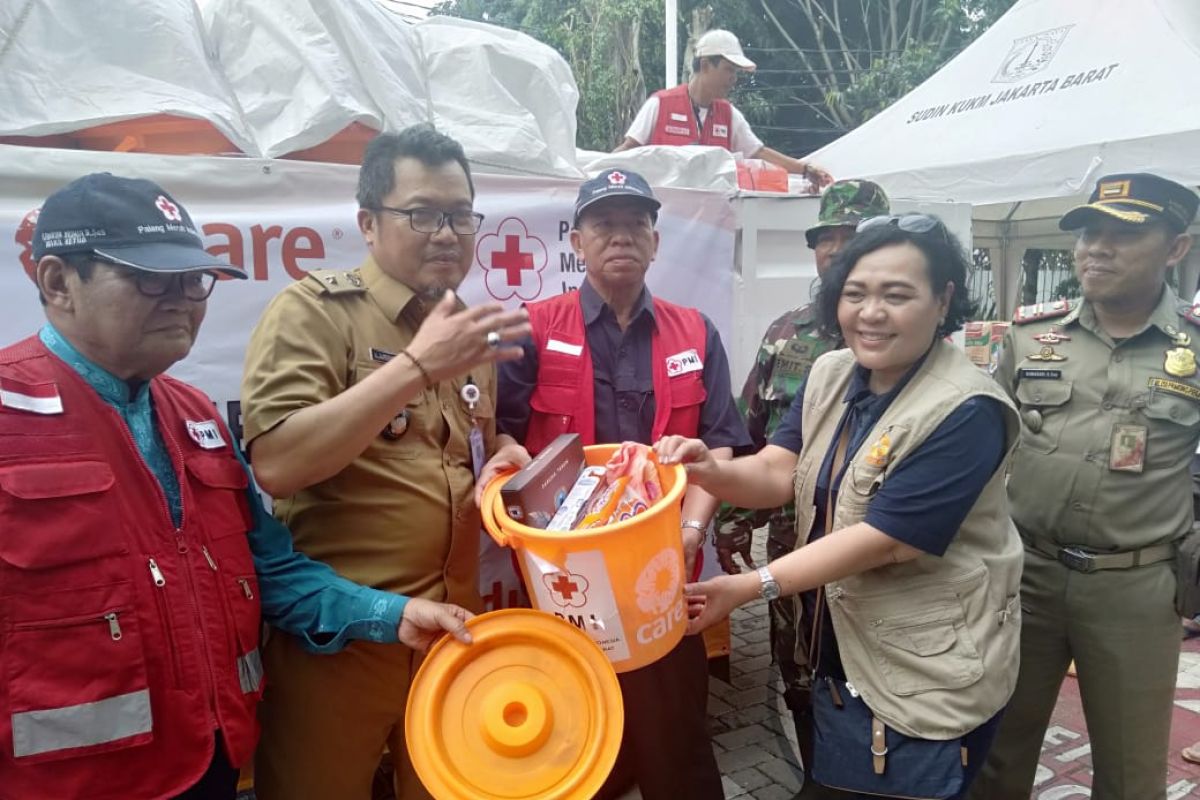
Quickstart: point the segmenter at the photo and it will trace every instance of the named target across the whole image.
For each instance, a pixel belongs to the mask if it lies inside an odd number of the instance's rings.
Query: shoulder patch
[[[1200,305],[1194,305],[1187,303],[1181,303],[1177,309],[1180,316],[1185,320],[1191,324],[1200,327]]]
[[[315,269],[308,273],[306,280],[315,281],[321,294],[334,295],[362,293],[366,291],[366,287],[357,269],[349,270]]]
[[[1058,318],[1067,315],[1071,310],[1070,302],[1065,300],[1058,300],[1050,303],[1041,303],[1019,307],[1013,317],[1013,323],[1018,325],[1030,323],[1042,320]]]

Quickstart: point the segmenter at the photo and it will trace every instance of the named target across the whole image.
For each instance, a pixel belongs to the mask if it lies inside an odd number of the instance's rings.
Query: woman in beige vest
[[[920,214],[865,220],[825,277],[818,299],[818,314],[825,334],[842,337],[848,348],[821,356],[769,446],[752,456],[718,463],[700,441],[668,436],[656,446],[662,461],[686,463],[689,479],[724,500],[746,508],[773,507],[795,497],[800,547],[756,572],[720,577],[687,588],[694,617],[688,633],[702,630],[746,601],[801,594],[803,612],[814,621],[813,641],[798,644],[797,661],[813,668],[817,750],[802,797],[855,797],[832,786],[885,796],[962,797],[982,761],[1017,678],[1021,544],[1009,517],[1004,482],[1007,458],[1019,430],[1017,413],[998,386],[943,337],[958,329],[972,311],[965,290],[967,256],[938,219]],[[847,726],[862,743],[821,748]],[[846,709],[859,713],[867,720],[858,728]],[[944,743],[931,748],[913,742],[904,737]]]

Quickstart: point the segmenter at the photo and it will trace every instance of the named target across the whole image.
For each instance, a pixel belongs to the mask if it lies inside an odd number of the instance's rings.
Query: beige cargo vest
[[[1019,587],[1023,556],[1021,542],[1011,520],[1005,490],[1006,461],[987,484],[942,558],[925,554],[909,562],[881,567],[827,584],[826,594],[846,676],[878,718],[900,733],[940,741],[955,738],[981,725],[1005,705],[1015,686],[1019,653]],[[887,409],[857,452],[845,454],[847,466],[838,494],[831,531],[837,531],[864,520],[870,498],[905,457],[917,448],[955,408],[974,395],[992,397],[1004,405],[1009,456],[1019,431],[1018,413],[1002,390],[955,347],[939,339],[915,375]],[[802,428],[804,446],[795,471],[797,522],[801,542],[812,532],[817,475],[845,410],[843,399],[856,362],[849,349],[824,354],[814,365],[805,392]]]

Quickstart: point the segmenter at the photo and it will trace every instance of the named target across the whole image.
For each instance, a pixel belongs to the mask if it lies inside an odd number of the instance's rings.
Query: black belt
[[[1171,542],[1128,551],[1112,553],[1098,553],[1075,545],[1061,546],[1037,537],[1021,536],[1027,547],[1057,561],[1071,570],[1082,573],[1090,573],[1103,570],[1125,569],[1148,565],[1174,559],[1177,545]]]

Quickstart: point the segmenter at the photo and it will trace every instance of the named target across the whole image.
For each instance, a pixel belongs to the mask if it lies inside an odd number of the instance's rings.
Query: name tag
[[[387,363],[395,357],[395,354],[376,348],[372,347],[370,351],[371,360],[381,363]]]
[[[573,344],[559,340],[553,339],[548,339],[546,346],[546,350],[550,352],[557,352],[576,357],[582,356],[583,347],[579,344]]]
[[[55,383],[29,384],[7,378],[0,378],[0,404],[4,407],[44,415],[57,415],[63,413],[62,402]]]
[[[688,122],[688,117],[684,114],[676,113],[672,112],[670,115],[670,119],[673,121],[684,122],[684,123]]]
[[[1062,370],[1056,369],[1044,369],[1020,368],[1018,371],[1018,379],[1025,380],[1057,380],[1062,378]]]
[[[713,136],[725,138],[729,136],[728,126],[720,124],[713,124]]]
[[[690,349],[671,356],[666,359],[666,366],[668,378],[703,370],[703,363],[695,349]]]
[[[1183,397],[1196,401],[1200,401],[1200,389],[1189,384],[1177,381],[1161,378],[1152,377],[1148,379],[1148,387],[1153,390],[1157,390]]]
[[[210,450],[223,448],[225,443],[215,420],[209,420],[197,422],[188,420],[186,425],[189,437],[202,448]]]
[[[691,135],[691,129],[674,125],[666,125],[665,130],[667,133],[675,135],[687,136]]]

